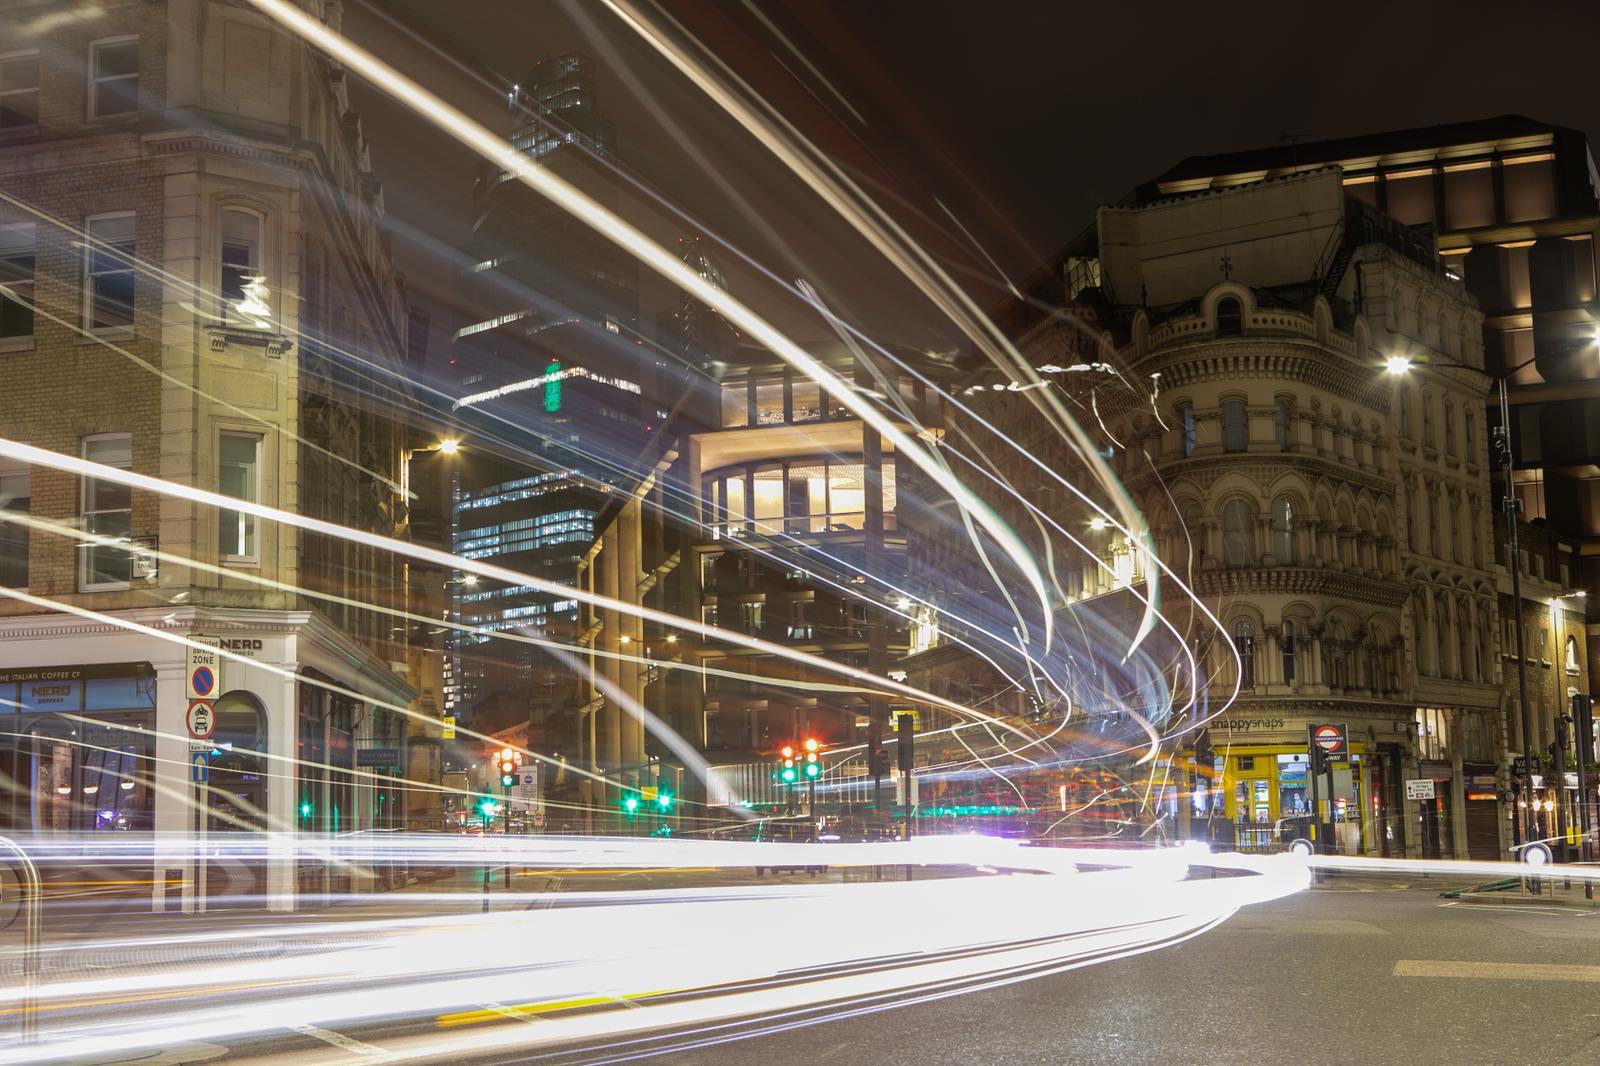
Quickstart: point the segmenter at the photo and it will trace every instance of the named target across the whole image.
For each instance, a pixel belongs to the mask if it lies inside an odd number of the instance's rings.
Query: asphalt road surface
[[[1346,881],[1241,912],[1217,929],[1172,948],[999,989],[688,1053],[664,1061],[722,1066],[750,1064],[1097,1064],[1397,1064],[1538,1063],[1544,1066],[1600,1063],[1600,910],[1516,905],[1453,904],[1436,898],[1437,885],[1397,891],[1390,883]]]

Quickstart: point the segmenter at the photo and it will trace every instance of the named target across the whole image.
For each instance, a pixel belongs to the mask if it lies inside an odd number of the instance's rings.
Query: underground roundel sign
[[[1311,727],[1311,738],[1313,743],[1328,755],[1337,755],[1344,754],[1346,750],[1346,732],[1344,726],[1333,724],[1319,724]]]

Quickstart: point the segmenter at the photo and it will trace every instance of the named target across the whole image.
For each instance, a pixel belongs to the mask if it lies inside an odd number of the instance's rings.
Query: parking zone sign
[[[189,700],[214,700],[221,687],[220,653],[215,647],[189,645],[187,675]]]

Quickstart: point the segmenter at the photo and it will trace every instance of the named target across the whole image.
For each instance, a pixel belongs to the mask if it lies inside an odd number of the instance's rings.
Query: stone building
[[[5,118],[0,124],[0,257],[9,294],[0,317],[0,436],[79,459],[384,535],[403,529],[402,463],[406,303],[380,226],[384,201],[341,70],[248,7],[219,0],[109,0],[85,18],[52,1],[8,0],[0,6]],[[404,624],[372,607],[405,607],[403,563],[359,540],[317,534],[105,477],[0,457],[0,514],[28,519],[0,525],[0,577],[17,595],[0,595],[0,711],[11,712],[0,752],[0,824],[9,832],[155,831],[174,844],[188,835],[274,829],[271,861],[245,870],[196,865],[186,847],[156,857],[155,905],[194,908],[207,894],[266,891],[273,907],[292,908],[297,895],[362,885],[372,875],[316,864],[287,851],[292,832],[396,826],[409,705]],[[202,744],[190,739],[185,640],[222,647],[214,735]],[[306,8],[337,25],[340,5],[307,0]]]

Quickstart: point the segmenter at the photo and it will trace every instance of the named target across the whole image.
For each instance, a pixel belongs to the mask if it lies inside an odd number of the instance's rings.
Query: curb
[[[1581,898],[1575,899],[1559,897],[1553,893],[1537,896],[1519,893],[1510,895],[1465,893],[1456,898],[1458,902],[1470,902],[1482,905],[1564,907],[1582,910],[1600,908],[1600,896],[1593,900]]]

